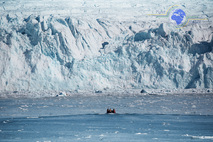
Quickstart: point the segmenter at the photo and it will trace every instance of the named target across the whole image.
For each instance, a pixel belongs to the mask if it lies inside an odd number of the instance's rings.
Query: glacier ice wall
[[[10,14],[0,17],[0,90],[84,90],[122,89],[137,88],[164,88],[168,89],[181,88],[213,88],[213,36],[212,38],[213,29],[212,25],[199,23],[181,29],[171,28],[165,23],[153,23],[142,21],[125,21],[113,20],[102,18],[88,18],[55,16],[51,15],[44,16],[34,15],[26,17]]]

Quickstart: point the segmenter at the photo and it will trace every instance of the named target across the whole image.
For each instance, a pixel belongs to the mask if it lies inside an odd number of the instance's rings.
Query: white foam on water
[[[190,136],[194,139],[212,139],[213,141],[213,136]]]
[[[90,135],[84,138],[88,139],[91,139],[92,137],[92,135]]]
[[[135,135],[147,135],[147,133],[142,133],[138,132],[140,133],[135,133]]]
[[[38,119],[40,117],[35,117],[31,116],[33,117],[29,116],[25,118],[30,119]]]
[[[208,139],[213,140],[213,136],[195,136],[186,134],[182,136],[192,137],[190,138],[194,139]]]
[[[102,134],[98,136],[102,137],[105,137],[107,135]]]

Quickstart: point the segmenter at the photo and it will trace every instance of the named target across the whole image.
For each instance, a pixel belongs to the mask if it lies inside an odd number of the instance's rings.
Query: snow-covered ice
[[[167,1],[162,0],[158,1],[132,1],[128,0],[122,1],[91,1],[59,0],[47,1],[29,1],[10,0],[6,1],[1,1],[0,18],[0,84],[0,90],[5,91],[28,90],[32,91],[47,90],[54,90],[58,91],[65,90],[89,90],[124,89],[148,88],[157,89],[212,88],[213,84],[212,78],[213,76],[213,58],[212,49],[213,45],[212,34],[212,8],[213,2],[208,0],[200,1]],[[184,8],[189,16],[197,16],[203,18],[208,18],[208,20],[190,22],[186,27],[178,29],[166,18],[161,18],[147,15],[149,14],[166,12],[169,6],[177,4]],[[158,7],[161,2],[162,6]]]

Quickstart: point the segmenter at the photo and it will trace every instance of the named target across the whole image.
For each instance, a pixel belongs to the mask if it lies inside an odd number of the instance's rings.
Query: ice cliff
[[[45,16],[33,15],[25,17],[12,14],[0,16],[0,90],[4,91],[25,90],[91,90],[118,89],[141,88],[164,88],[168,89],[181,88],[213,88],[213,36],[212,38],[213,28],[210,22],[209,24],[196,23],[181,29],[171,28],[165,23],[153,23],[145,21],[131,21],[110,20],[110,18],[84,18],[68,16],[65,17],[61,16],[47,15]]]

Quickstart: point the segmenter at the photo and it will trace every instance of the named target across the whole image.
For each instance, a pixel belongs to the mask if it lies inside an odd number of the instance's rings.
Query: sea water
[[[212,94],[177,94],[175,95],[164,95],[166,96],[152,95],[131,96],[125,95],[108,95],[92,96],[88,97],[78,96],[55,98],[27,98],[5,99],[0,99],[0,141],[18,141],[22,142],[26,141],[45,142],[78,141],[104,141],[108,142],[115,141],[125,142],[136,141],[185,141],[213,141],[213,98]],[[116,114],[106,114],[106,108],[115,108],[117,112]]]

